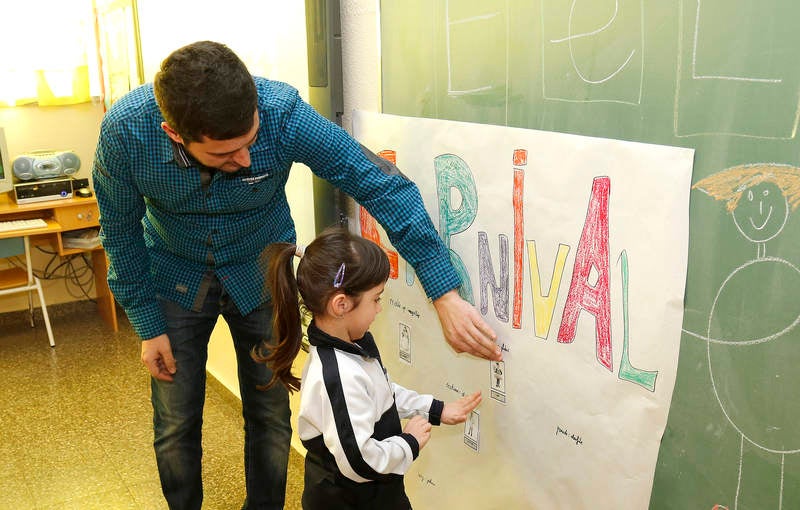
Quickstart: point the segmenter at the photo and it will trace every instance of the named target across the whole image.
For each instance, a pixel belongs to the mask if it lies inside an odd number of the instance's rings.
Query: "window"
[[[76,104],[107,96],[108,101],[141,83],[138,35],[135,22],[136,0],[27,0],[23,2],[11,2],[0,10],[4,26],[0,33],[0,46],[3,50],[0,62],[0,106],[15,106],[35,103],[41,106]]]
[[[94,30],[94,18],[91,0],[27,0],[23,2],[14,2],[2,9],[3,28],[0,32],[0,45],[3,49],[0,61],[0,75],[4,76],[0,84],[0,105],[11,106],[34,103],[44,106],[48,105],[71,104],[90,101],[92,92],[91,81],[92,68],[96,69]]]

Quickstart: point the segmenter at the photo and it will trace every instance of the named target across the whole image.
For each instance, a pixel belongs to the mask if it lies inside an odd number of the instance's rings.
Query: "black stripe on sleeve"
[[[429,410],[429,422],[433,425],[437,426],[441,424],[441,417],[445,403],[441,400],[433,399],[431,406]]]
[[[401,437],[406,440],[411,448],[413,456],[413,460],[417,458],[420,450],[419,443],[413,435],[409,433],[401,433]]]

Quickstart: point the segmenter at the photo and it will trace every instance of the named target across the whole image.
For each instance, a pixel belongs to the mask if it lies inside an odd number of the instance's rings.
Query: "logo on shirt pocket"
[[[244,176],[239,179],[243,182],[247,184],[252,185],[256,184],[270,177],[269,173],[265,174],[250,176]]]

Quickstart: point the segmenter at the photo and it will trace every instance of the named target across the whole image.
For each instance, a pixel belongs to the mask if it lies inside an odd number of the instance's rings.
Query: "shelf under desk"
[[[62,256],[85,252],[91,253],[95,282],[96,297],[99,314],[114,331],[118,331],[118,326],[115,303],[106,280],[108,261],[101,246],[89,250],[64,248],[61,234],[64,232],[99,226],[99,212],[95,198],[73,198],[22,204],[17,204],[8,193],[0,194],[0,221],[36,218],[44,218],[48,226],[39,228],[0,232],[0,239],[20,237],[27,237],[33,245],[49,244]]]

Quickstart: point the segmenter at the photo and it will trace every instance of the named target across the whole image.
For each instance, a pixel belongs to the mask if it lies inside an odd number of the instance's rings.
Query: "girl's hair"
[[[313,315],[324,315],[329,300],[340,292],[352,298],[357,306],[362,293],[386,281],[390,270],[389,261],[382,248],[373,242],[352,234],[343,227],[331,227],[322,232],[306,249],[298,264],[296,275],[293,270],[292,260],[297,250],[296,245],[288,243],[276,243],[269,246],[265,253],[268,260],[268,274],[266,279],[273,301],[273,343],[264,342],[252,354],[256,361],[266,363],[272,370],[272,378],[263,389],[269,388],[280,380],[291,392],[300,388],[300,380],[291,373],[292,364],[299,350],[302,336],[301,323],[301,305]]]

